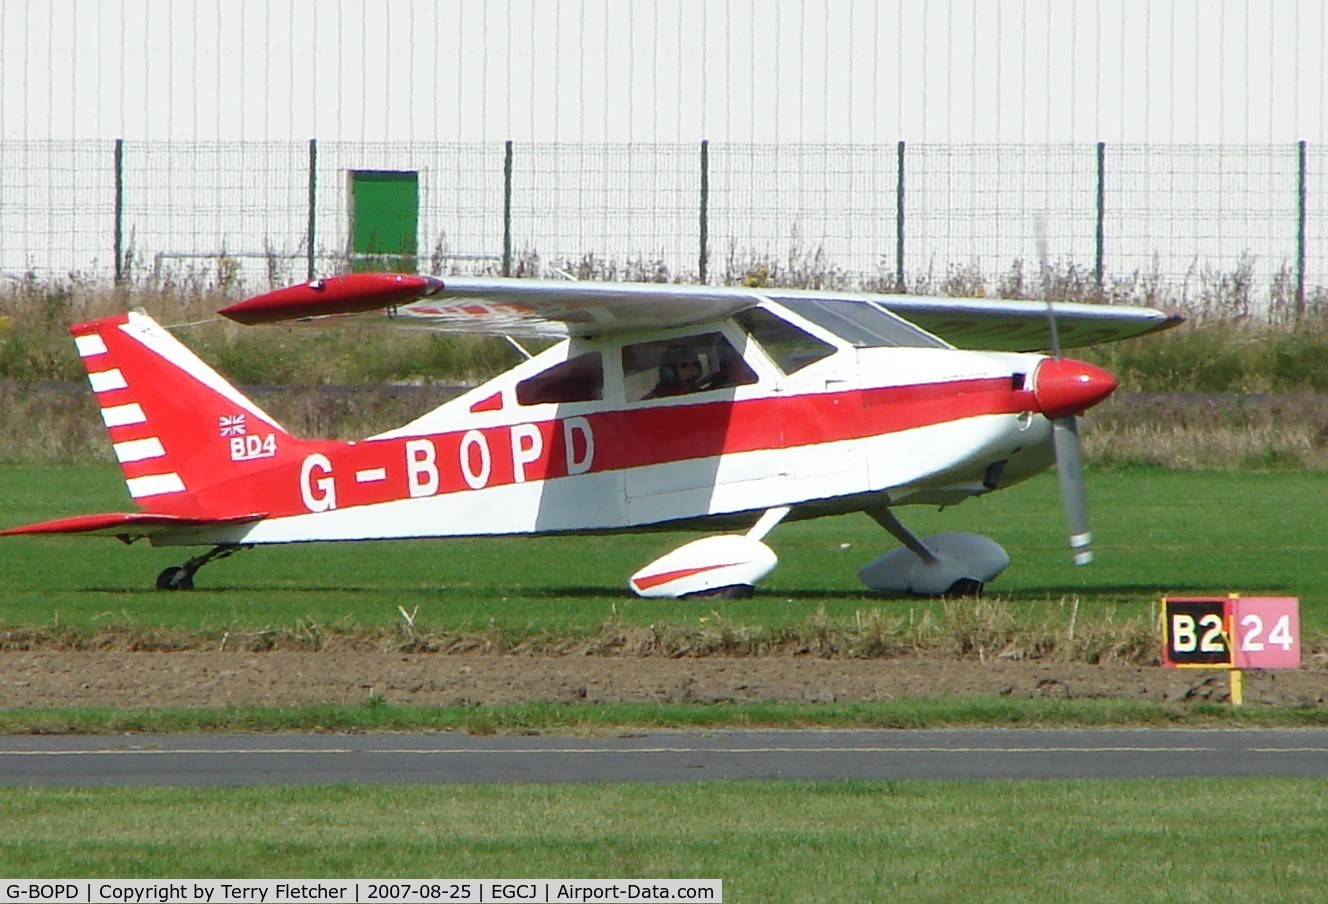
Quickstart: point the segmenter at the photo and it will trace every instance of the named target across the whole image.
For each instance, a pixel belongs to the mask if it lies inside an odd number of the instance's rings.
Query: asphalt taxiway
[[[325,783],[468,783],[621,781],[666,782],[729,779],[800,780],[843,779],[927,779],[954,780],[1328,775],[1328,729],[1172,730],[1134,729],[1084,730],[955,730],[630,732],[611,736],[475,736],[457,733],[27,736],[0,736],[0,785],[19,786],[223,786]]]

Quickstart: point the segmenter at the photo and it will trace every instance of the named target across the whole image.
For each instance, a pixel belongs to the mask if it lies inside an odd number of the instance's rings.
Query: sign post
[[[1234,706],[1243,706],[1243,670],[1249,668],[1274,669],[1300,667],[1298,597],[1243,597],[1233,594],[1226,597],[1171,597],[1162,599],[1162,659],[1165,666],[1174,668],[1223,669],[1228,671],[1231,701]]]

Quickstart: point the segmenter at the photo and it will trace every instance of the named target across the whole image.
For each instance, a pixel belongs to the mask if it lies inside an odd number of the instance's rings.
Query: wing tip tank
[[[241,324],[252,325],[307,318],[367,312],[431,295],[443,288],[443,282],[437,278],[410,274],[384,273],[351,273],[289,286],[246,299],[221,309],[218,313]]]

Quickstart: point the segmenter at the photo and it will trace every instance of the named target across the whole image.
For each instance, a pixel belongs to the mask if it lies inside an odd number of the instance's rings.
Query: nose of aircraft
[[[1049,418],[1056,419],[1081,412],[1104,400],[1118,386],[1114,376],[1101,368],[1078,360],[1047,358],[1039,364],[1034,374],[1033,392],[1040,411]]]

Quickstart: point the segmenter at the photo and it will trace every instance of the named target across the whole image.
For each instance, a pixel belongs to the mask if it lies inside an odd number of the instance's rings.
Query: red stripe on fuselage
[[[462,430],[428,436],[365,441],[321,448],[331,467],[316,466],[307,476],[310,483],[329,477],[335,481],[336,509],[412,498],[629,469],[736,454],[849,441],[978,416],[1034,410],[1031,392],[1014,389],[1008,376],[930,384],[762,398],[737,402],[723,401],[659,405],[578,415],[556,420]],[[311,510],[302,491],[299,470],[285,467],[222,483],[232,506],[247,512],[263,508],[275,516],[307,513]],[[357,481],[357,472],[384,470],[382,480]]]

